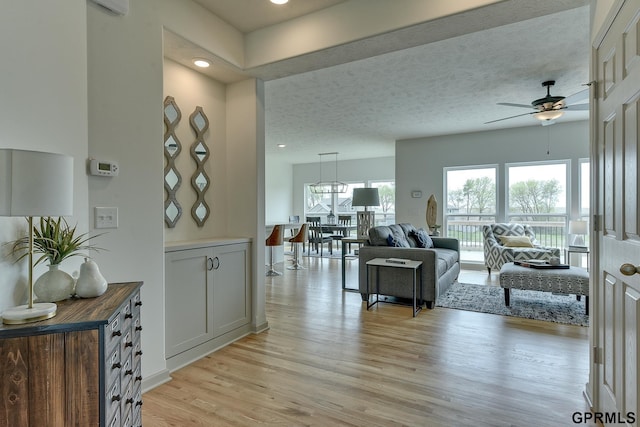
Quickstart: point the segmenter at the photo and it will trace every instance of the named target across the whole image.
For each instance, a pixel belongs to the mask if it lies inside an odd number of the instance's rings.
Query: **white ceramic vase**
[[[57,264],[55,265],[49,265],[49,271],[46,272],[39,277],[34,284],[34,292],[37,297],[37,302],[54,302],[68,299],[74,295],[75,283],[74,279],[67,273],[59,269]]]
[[[83,298],[90,298],[102,295],[107,289],[108,285],[106,279],[101,274],[97,264],[93,261],[85,258],[85,262],[80,266],[80,272],[76,283],[76,287],[75,291],[77,296]]]

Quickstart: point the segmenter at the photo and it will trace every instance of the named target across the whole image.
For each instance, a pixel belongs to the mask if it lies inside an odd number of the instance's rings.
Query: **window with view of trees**
[[[320,216],[322,223],[326,221],[327,216],[331,211],[335,215],[353,214],[355,222],[355,212],[360,208],[352,207],[353,191],[356,188],[373,187],[379,189],[380,202],[380,206],[367,208],[376,212],[376,224],[380,225],[385,224],[393,224],[395,221],[395,181],[371,181],[367,186],[365,182],[347,183],[347,190],[345,193],[325,194],[317,194],[312,192],[309,184],[305,185],[305,216]]]
[[[527,164],[506,165],[508,192],[507,208],[508,206],[507,219],[511,222],[526,223],[533,227],[538,242],[546,246],[565,247],[565,241],[567,218],[567,204],[568,161]]]
[[[495,222],[496,215],[497,193],[496,180],[497,166],[486,166],[479,168],[447,168],[445,176],[445,193],[446,202],[445,219],[446,235],[450,237],[456,237],[465,245],[470,248],[476,248],[462,253],[463,260],[472,261],[480,261],[482,257],[482,225]]]

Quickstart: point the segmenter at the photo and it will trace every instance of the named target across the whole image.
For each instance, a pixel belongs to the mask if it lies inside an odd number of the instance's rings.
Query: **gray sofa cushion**
[[[395,225],[389,226],[391,233],[388,238],[388,246],[399,247],[407,247],[405,248],[411,247],[403,230],[399,226]]]
[[[454,266],[459,260],[459,253],[454,250],[442,248],[432,248],[436,251],[438,259],[443,261],[448,269]]]
[[[391,229],[387,226],[375,226],[377,227],[370,228],[368,232],[369,236],[369,244],[372,246],[388,246],[388,238],[392,233]]]

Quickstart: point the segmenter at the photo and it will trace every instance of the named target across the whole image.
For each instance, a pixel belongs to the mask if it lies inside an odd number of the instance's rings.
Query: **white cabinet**
[[[205,242],[169,245],[165,250],[165,301],[166,337],[165,348],[169,369],[175,369],[200,357],[248,333],[251,315],[250,260],[250,242],[239,241],[216,240]]]

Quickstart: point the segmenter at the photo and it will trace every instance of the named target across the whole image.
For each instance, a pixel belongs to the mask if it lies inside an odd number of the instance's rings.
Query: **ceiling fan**
[[[561,96],[551,96],[550,89],[555,83],[554,79],[542,82],[542,86],[547,88],[547,93],[545,97],[532,101],[530,105],[510,103],[498,103],[498,105],[526,108],[533,108],[534,111],[507,117],[487,122],[485,124],[494,123],[500,121],[528,115],[532,115],[541,121],[543,126],[549,125],[555,123],[555,120],[563,115],[565,111],[583,111],[589,109],[588,99],[589,93],[589,88],[585,89],[567,97]],[[578,104],[576,103],[587,100],[587,103]]]

